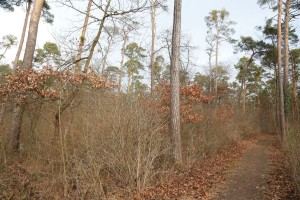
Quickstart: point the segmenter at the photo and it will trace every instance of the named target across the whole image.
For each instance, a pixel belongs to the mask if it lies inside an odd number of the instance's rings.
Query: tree
[[[234,34],[235,30],[231,27],[235,24],[235,22],[228,20],[229,14],[228,10],[223,9],[221,10],[213,10],[209,12],[209,16],[205,16],[205,21],[209,30],[208,30],[207,34],[212,35],[215,45],[215,70],[218,70],[219,58],[219,46],[220,46],[222,42],[226,41],[231,43],[235,41],[230,37]],[[218,79],[217,77],[215,81],[214,89],[217,94],[218,83]],[[218,72],[218,71],[216,71],[216,74],[218,78]]]
[[[0,54],[0,61],[4,58],[6,53],[11,47],[16,45],[17,43],[17,38],[15,36],[11,35],[5,35],[7,36],[3,36],[2,41],[0,41],[0,49],[5,49],[2,51],[4,52]]]
[[[161,81],[162,77],[162,72],[165,67],[165,60],[163,56],[161,55],[159,55],[155,57],[154,68],[154,76],[155,80],[159,83]],[[168,70],[170,70],[169,68]]]
[[[30,21],[27,40],[26,47],[24,55],[22,67],[23,69],[32,67],[36,43],[38,30],[38,27],[42,10],[44,4],[44,0],[35,0]],[[20,99],[15,99],[13,113],[12,117],[12,121],[10,133],[11,138],[10,141],[12,151],[16,151],[19,150],[20,144],[21,127],[22,123],[22,119],[25,105],[23,103]]]
[[[285,11],[284,28],[284,66],[284,74],[283,72],[284,80],[283,85],[284,91],[285,101],[287,104],[287,99],[289,91],[288,74],[289,56],[289,30],[290,12],[290,0],[286,0],[285,7]],[[285,106],[286,108],[286,105]]]
[[[281,26],[282,6],[282,0],[279,0],[278,3],[278,15],[277,34],[277,41],[278,59],[278,74],[279,92],[279,107],[280,119],[281,137],[281,142],[283,142],[286,135],[286,125],[285,120],[284,101],[285,97],[284,96],[283,86],[282,67],[281,48],[282,34],[281,30]]]
[[[86,33],[89,19],[90,13],[91,8],[93,0],[89,0],[89,2],[87,8],[86,14],[83,27],[79,42],[78,54],[77,55],[76,60],[77,64],[75,68],[76,71],[81,71],[81,70],[80,67],[81,69],[80,63],[81,57],[83,50],[84,44],[86,39],[85,38]]]
[[[1,0],[0,3],[0,7],[1,7],[6,10],[10,11],[14,11],[14,10],[13,6],[12,1],[8,0]]]
[[[12,2],[11,0],[11,5],[14,5],[19,6],[24,3],[26,3],[26,13],[23,25],[21,37],[17,52],[15,58],[13,62],[13,69],[16,69],[20,57],[24,42],[26,30],[27,28],[29,16],[30,16],[31,6],[33,2],[33,0],[13,0]],[[52,24],[54,20],[54,15],[49,12],[49,11],[51,8],[47,2],[48,1],[44,1],[43,6],[42,15],[46,22]]]
[[[206,51],[209,57],[209,85],[208,89],[209,87],[209,92],[212,92],[213,87],[211,86],[213,86],[212,81],[212,71],[213,73],[212,68],[213,68],[212,63],[212,59],[214,52],[215,48],[214,37],[213,35],[207,35],[206,40],[207,46]]]
[[[200,72],[197,72],[194,77],[194,83],[195,83],[199,86],[206,91],[211,92],[210,89],[211,78],[211,74],[207,75],[199,73]]]
[[[257,98],[259,94],[259,88],[261,85],[261,76],[264,71],[262,68],[257,65],[252,61],[250,63],[250,58],[246,57],[242,57],[239,61],[235,66],[235,67],[238,71],[237,80],[241,83],[240,90],[239,98],[239,102],[242,101],[243,114],[244,113],[245,115],[246,105],[246,96],[248,91],[252,89],[252,93],[256,93]]]
[[[180,87],[179,83],[180,61],[180,46],[181,24],[181,16],[182,0],[174,0],[174,5],[173,24],[172,43],[171,66],[171,94],[170,92],[171,98],[171,102],[170,106],[171,114],[171,130],[173,139],[174,151],[174,156],[176,163],[181,164],[182,162],[182,149],[181,144],[180,121],[180,91],[179,93]]]
[[[151,5],[151,65],[150,63],[151,67],[151,93],[153,93],[154,85],[154,80],[155,76],[154,72],[155,62],[155,40],[156,24],[156,12],[157,0],[152,0],[150,1]]]
[[[117,82],[119,74],[119,68],[115,66],[109,66],[107,67],[106,67],[104,71],[104,75],[111,81]]]
[[[144,69],[144,67],[141,61],[141,59],[145,58],[146,56],[144,55],[145,49],[139,46],[137,43],[133,42],[133,43],[128,44],[125,49],[124,55],[128,58],[128,60],[124,65],[124,66],[126,69],[128,77],[127,92],[131,92],[132,91],[132,87],[131,87],[133,80],[134,77],[137,78],[139,77],[139,70]]]
[[[100,38],[100,36],[102,32],[102,30],[104,26],[105,20],[107,19],[108,15],[108,9],[110,8],[111,0],[108,0],[106,6],[105,4],[105,9],[103,15],[103,16],[100,23],[97,34],[92,43],[91,49],[90,51],[84,67],[84,72],[86,73],[88,69],[90,63],[93,56],[96,45],[97,45]]]
[[[20,55],[23,47],[25,35],[27,27],[29,17],[31,8],[32,1],[30,0],[28,0],[26,6],[26,13],[23,25],[21,37],[17,52],[15,58],[13,62],[13,69],[15,70],[17,66],[19,58],[20,58]]]
[[[151,8],[150,6],[151,20],[151,61],[150,65],[151,71],[151,93],[152,93],[154,89],[155,73],[155,45],[156,27],[156,21],[157,9],[158,7],[162,7],[165,11],[166,10],[166,6],[162,5],[162,3],[164,0],[160,2],[160,0],[150,0]]]
[[[123,43],[121,51],[121,57],[119,75],[119,84],[118,91],[120,94],[122,86],[123,70],[124,61],[125,53],[125,47],[127,46],[128,38],[129,33],[132,31],[132,28],[128,27],[125,25],[124,27],[123,25],[122,33],[121,33],[123,41]]]
[[[250,66],[253,62],[254,61],[254,57],[262,51],[262,47],[264,43],[260,41],[256,41],[251,37],[247,37],[241,36],[241,39],[236,46],[236,51],[240,52],[241,51],[246,52],[246,53],[250,52],[250,58],[246,58],[246,57],[241,58],[236,68],[240,70],[241,80],[241,95],[243,112],[245,115],[246,111],[246,98],[247,88],[246,81],[248,78],[248,71]]]
[[[108,65],[107,60],[108,60],[108,56],[114,44],[115,35],[116,37],[119,33],[119,28],[115,25],[113,26],[109,26],[105,27],[105,31],[107,35],[106,40],[107,44],[106,46],[102,45],[100,46],[100,50],[102,55],[102,59],[101,63],[102,65],[101,74],[104,74],[106,66]]]
[[[297,85],[299,73],[299,67],[298,67],[300,63],[300,50],[299,48],[297,49],[292,49],[290,52],[290,57],[292,68],[292,106],[293,110],[292,108],[293,115],[295,119],[299,120],[299,106],[297,89]]]
[[[34,63],[35,62],[42,64],[46,64],[47,66],[51,65],[53,67],[52,63],[53,64],[59,64],[59,62],[58,57],[62,55],[61,54],[60,51],[56,43],[48,42],[46,42],[43,47],[43,49],[36,49],[36,55],[34,59]]]

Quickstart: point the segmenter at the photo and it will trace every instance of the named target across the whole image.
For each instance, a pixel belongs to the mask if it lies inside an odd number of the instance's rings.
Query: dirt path
[[[138,196],[132,199],[141,200],[197,200],[195,199],[210,200],[299,200],[300,198],[296,191],[292,178],[292,169],[288,157],[282,150],[275,135],[263,135],[255,137],[257,139],[241,141],[237,146],[225,149],[221,152],[215,155],[209,159],[199,163],[195,163],[192,167],[179,169],[168,179],[155,187],[147,189]]]
[[[246,150],[241,159],[237,162],[236,166],[229,171],[227,180],[219,187],[218,192],[211,197],[211,199],[228,200],[243,200],[247,199],[252,200],[260,200],[264,198],[264,191],[265,187],[264,185],[265,181],[268,171],[268,158],[267,151],[269,144],[267,137],[264,137],[254,141],[252,145]]]

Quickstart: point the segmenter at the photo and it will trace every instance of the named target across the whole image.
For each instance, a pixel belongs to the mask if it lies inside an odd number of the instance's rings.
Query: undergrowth
[[[24,120],[22,128],[21,147],[20,153],[17,157],[10,154],[7,149],[8,139],[7,134],[0,134],[0,198],[8,198],[14,196],[28,198],[59,198],[72,199],[76,198],[95,199],[101,199],[116,196],[121,193],[129,195],[134,191],[140,191],[147,187],[155,184],[170,174],[175,165],[172,153],[172,145],[169,129],[169,116],[161,113],[148,106],[152,97],[140,95],[117,95],[113,93],[100,90],[91,92],[82,88],[68,108],[60,112],[61,106],[60,102],[42,101],[36,101],[28,104],[24,116]],[[188,166],[207,158],[216,153],[220,148],[235,144],[248,135],[259,131],[259,127],[256,126],[258,118],[255,112],[244,115],[237,111],[229,104],[210,104],[200,103],[193,108],[202,116],[200,122],[182,122],[182,146],[185,166]],[[11,115],[11,108],[9,104],[1,129],[1,133],[7,133],[9,129],[9,122]],[[55,126],[55,115],[58,111],[58,130]]]

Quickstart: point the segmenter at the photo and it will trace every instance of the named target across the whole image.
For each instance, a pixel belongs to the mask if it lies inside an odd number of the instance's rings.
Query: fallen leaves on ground
[[[270,165],[268,175],[266,178],[266,183],[265,200],[275,200],[286,199],[295,200],[300,199],[300,195],[297,193],[296,188],[293,182],[292,175],[292,169],[289,160],[288,156],[283,152],[280,146],[275,137],[274,138],[268,150],[268,157]]]
[[[232,165],[235,160],[239,158],[251,141],[252,140],[246,140],[241,142],[237,145],[222,150],[217,154],[213,156],[209,159],[195,164],[191,167],[182,167],[175,170],[175,171],[168,179],[157,186],[152,188],[149,188],[138,194],[132,199],[141,199],[154,200],[158,199],[163,200],[190,199],[205,199],[208,195],[208,191],[215,186],[225,181],[227,169]]]

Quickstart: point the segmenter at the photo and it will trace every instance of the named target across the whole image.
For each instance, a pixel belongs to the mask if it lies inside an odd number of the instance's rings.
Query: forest
[[[0,0],[0,19],[4,14],[13,17],[0,22],[9,21],[14,27],[13,18],[22,23],[22,32],[3,35],[5,27],[0,34],[0,199],[180,199],[184,200],[201,199],[300,199],[300,119],[299,102],[300,46],[299,37],[300,0],[257,0],[256,5],[259,9],[267,9],[272,15],[255,27],[256,35],[236,35],[238,24],[226,8],[209,10],[200,21],[204,22],[206,34],[200,47],[204,53],[204,66],[199,66],[196,53],[198,49],[193,40],[183,29],[184,6],[191,3],[179,0]],[[46,29],[42,26],[51,25],[73,15],[74,27],[52,33],[53,40],[40,44],[39,39],[46,36],[37,33]],[[171,27],[162,25],[160,16],[166,13],[173,17]],[[224,54],[234,55],[237,60],[233,59],[224,63]],[[56,9],[62,9],[67,13],[54,14]],[[210,4],[209,0],[200,4]]]

